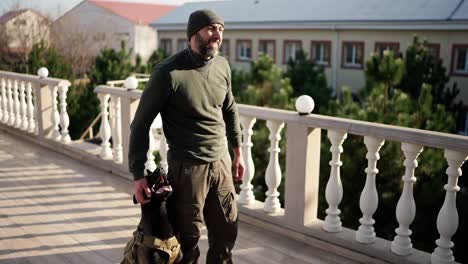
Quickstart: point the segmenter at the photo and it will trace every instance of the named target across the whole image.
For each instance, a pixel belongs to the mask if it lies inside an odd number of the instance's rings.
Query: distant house
[[[32,48],[33,44],[42,41],[49,42],[50,24],[48,18],[30,9],[22,9],[8,12],[4,14],[0,17],[0,45],[2,49],[8,48],[9,52],[26,52]]]
[[[460,97],[468,106],[468,1],[460,0],[331,0],[230,0],[222,1],[187,3],[177,8],[151,23],[158,30],[159,44],[172,54],[183,48],[186,38],[186,24],[190,13],[198,9],[206,8],[215,10],[225,21],[224,40],[222,46],[222,52],[228,59],[234,68],[249,69],[251,61],[257,59],[259,52],[269,54],[280,67],[286,68],[287,60],[295,58],[295,51],[302,49],[314,60],[325,67],[325,71],[329,85],[339,91],[343,85],[349,86],[355,91],[365,86],[364,66],[371,53],[389,49],[402,54],[411,43],[415,34],[428,41],[435,56],[442,59],[452,81],[456,81],[461,90]]]
[[[175,8],[175,6],[170,5],[133,3],[113,1],[85,0],[66,13],[55,21],[52,26],[52,30],[59,46],[64,50],[80,49],[89,55],[94,56],[98,54],[102,48],[107,47],[119,50],[122,41],[126,41],[126,48],[132,50],[132,59],[135,59],[136,54],[139,54],[144,62],[146,61],[157,46],[157,32],[147,24]]]

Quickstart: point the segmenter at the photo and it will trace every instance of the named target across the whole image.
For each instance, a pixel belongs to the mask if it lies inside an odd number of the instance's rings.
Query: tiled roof
[[[468,20],[468,1],[457,0],[343,0],[239,0],[230,0],[226,1],[198,2],[186,3],[151,23],[153,26],[185,24],[190,13],[198,9],[212,9],[224,18],[225,22],[230,24],[247,23],[292,22],[392,22],[419,21],[425,22],[455,20]]]
[[[7,22],[17,16],[27,11],[29,9],[20,9],[22,10],[18,10],[10,11],[4,14],[0,17],[0,24],[3,24]]]
[[[135,23],[140,24],[148,24],[153,21],[161,17],[161,16],[174,9],[177,6],[156,4],[138,3],[120,2],[114,1],[110,1],[88,0],[88,2],[108,10],[113,13]]]

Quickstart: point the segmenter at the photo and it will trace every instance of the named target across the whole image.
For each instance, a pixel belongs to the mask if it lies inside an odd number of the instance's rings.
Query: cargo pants
[[[183,257],[182,263],[198,263],[200,252],[197,245],[200,238],[203,221],[207,225],[209,247],[207,255],[207,264],[225,264],[232,263],[231,251],[234,246],[237,235],[237,208],[231,168],[231,159],[227,153],[224,158],[210,163],[187,160],[179,160],[169,159],[168,179],[173,188],[173,194],[170,200],[174,218],[172,222],[179,235]]]

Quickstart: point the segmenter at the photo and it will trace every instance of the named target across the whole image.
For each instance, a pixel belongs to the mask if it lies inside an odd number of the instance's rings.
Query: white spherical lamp
[[[137,88],[138,86],[138,80],[133,76],[129,76],[131,77],[126,78],[124,84],[126,89],[129,90],[133,90]]]
[[[43,67],[42,67],[38,69],[37,73],[40,78],[44,78],[48,77],[49,72],[47,68]]]
[[[297,98],[295,103],[296,111],[301,115],[305,115],[310,114],[313,110],[315,105],[314,101],[310,96],[306,95],[302,95]]]

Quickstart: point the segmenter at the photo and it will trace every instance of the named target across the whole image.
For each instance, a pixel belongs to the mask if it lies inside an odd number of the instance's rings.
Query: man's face
[[[205,27],[200,30],[194,35],[195,45],[196,50],[195,51],[199,52],[202,57],[208,58],[213,56],[218,53],[222,43],[223,32],[224,30],[223,26],[219,24],[212,24]]]

